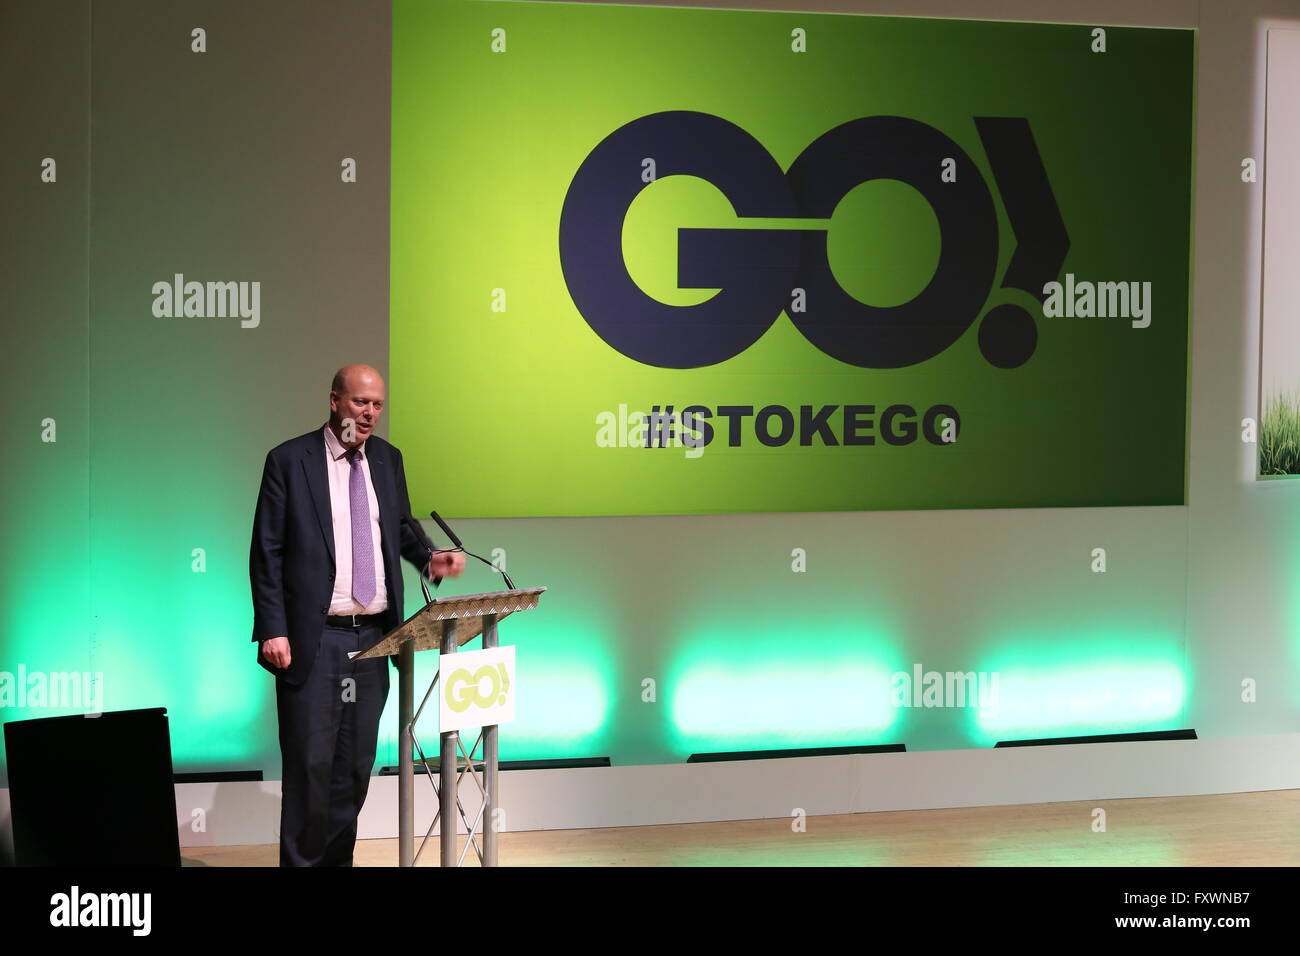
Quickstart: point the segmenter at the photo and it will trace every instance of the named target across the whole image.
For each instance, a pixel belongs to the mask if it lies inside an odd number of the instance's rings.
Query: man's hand
[[[433,577],[459,577],[463,571],[465,564],[464,555],[459,552],[448,552],[446,553],[436,553],[431,556],[428,568],[428,576]]]
[[[263,658],[274,667],[278,669],[287,669],[291,661],[291,648],[287,635],[268,639],[261,643],[261,653]]]

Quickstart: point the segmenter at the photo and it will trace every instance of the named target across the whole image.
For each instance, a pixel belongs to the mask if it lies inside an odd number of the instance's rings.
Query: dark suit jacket
[[[303,683],[316,658],[334,586],[335,560],[330,494],[322,426],[277,446],[267,454],[254,518],[250,555],[250,575],[254,616],[252,639],[256,643],[277,636],[287,636],[291,646],[291,665],[281,672],[257,655],[262,667],[295,685]],[[426,536],[419,538],[402,516],[411,514],[401,451],[375,434],[364,443],[377,502],[389,606],[381,623],[386,633],[403,621],[403,583],[399,555],[425,572],[433,546]]]

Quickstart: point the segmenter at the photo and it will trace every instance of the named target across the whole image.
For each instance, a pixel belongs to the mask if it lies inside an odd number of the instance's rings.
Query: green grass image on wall
[[[1300,401],[1293,395],[1276,394],[1267,400],[1261,417],[1259,440],[1259,475],[1300,475]]]

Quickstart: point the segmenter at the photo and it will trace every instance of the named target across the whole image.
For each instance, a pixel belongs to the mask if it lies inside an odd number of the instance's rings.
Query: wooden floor
[[[500,835],[499,864],[505,866],[891,866],[1300,866],[1300,791],[1267,791],[1207,796],[1132,799],[974,808],[866,813],[807,817],[805,832],[794,832],[790,819],[780,819],[595,829],[509,832]],[[277,845],[183,848],[185,866],[275,866],[279,862]],[[394,866],[397,860],[396,839],[358,841],[355,857],[357,866]],[[431,840],[419,865],[437,865],[437,844]],[[1106,810],[1105,832],[1093,832],[1095,808]]]

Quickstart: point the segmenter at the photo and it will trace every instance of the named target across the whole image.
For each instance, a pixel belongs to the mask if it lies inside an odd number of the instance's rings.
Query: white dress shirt
[[[346,456],[347,450],[326,423],[324,430],[326,460],[328,472],[335,551],[335,578],[329,613],[333,615],[372,614],[383,612],[388,608],[385,570],[382,553],[378,502],[373,486],[364,442],[359,446],[360,466],[364,474],[369,510],[376,591],[368,607],[361,607],[352,595],[352,541],[350,491],[351,464]]]

